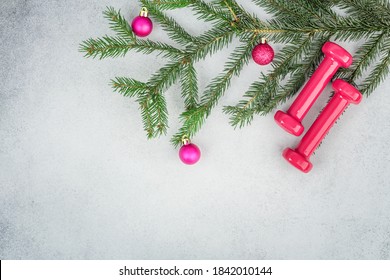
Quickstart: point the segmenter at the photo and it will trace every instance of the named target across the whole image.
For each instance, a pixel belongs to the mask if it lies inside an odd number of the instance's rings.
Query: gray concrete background
[[[85,38],[111,34],[101,13],[108,4],[122,9],[125,18],[132,19],[140,8],[135,1],[21,1],[1,0],[0,7],[0,249],[0,259],[390,259],[390,125],[388,120],[390,80],[386,81],[373,95],[358,106],[350,107],[313,158],[314,170],[308,175],[301,174],[286,163],[280,155],[284,147],[297,145],[298,139],[286,134],[274,124],[272,116],[256,117],[252,126],[235,131],[228,125],[228,117],[221,113],[222,105],[234,104],[263,69],[251,63],[243,72],[242,76],[233,80],[233,85],[193,142],[201,147],[203,154],[201,162],[192,167],[182,165],[175,150],[169,143],[169,138],[179,127],[177,117],[183,108],[178,86],[173,86],[166,94],[169,105],[170,119],[169,136],[147,142],[137,107],[134,101],[113,93],[107,82],[115,76],[130,76],[144,81],[165,63],[163,59],[131,53],[125,59],[87,60],[78,52],[78,44]],[[229,49],[197,65],[201,89],[221,70]],[[174,15],[191,33],[198,34],[211,26],[189,18],[190,13],[183,11]],[[314,119],[328,97],[326,93],[306,119],[306,127]],[[169,42],[157,23],[151,38]],[[353,53],[359,44],[341,44]],[[286,109],[291,101],[280,107]],[[248,1],[240,1],[249,7]],[[276,52],[282,46],[275,45]]]

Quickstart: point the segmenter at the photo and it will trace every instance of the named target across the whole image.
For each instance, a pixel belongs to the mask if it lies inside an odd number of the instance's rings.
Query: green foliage
[[[169,10],[186,7],[187,6],[191,4],[193,2],[195,2],[195,0],[174,0],[176,1],[168,0],[156,0],[152,1],[147,1],[150,2],[152,4],[154,3],[157,8],[158,6],[158,10]]]
[[[162,27],[168,34],[171,39],[175,41],[181,45],[185,45],[193,43],[196,39],[188,33],[173,19],[169,17],[162,12],[163,8],[168,9],[178,8],[181,7],[180,3],[174,5],[171,0],[165,1],[159,1],[162,3],[159,5],[154,5],[148,1],[142,0],[142,4],[148,7],[148,10],[159,23]],[[174,1],[177,2],[183,2],[183,6],[186,6],[191,1],[185,0],[183,1]]]
[[[148,90],[149,88],[147,84],[138,81],[130,78],[122,77],[117,77],[111,81],[111,84],[114,89],[114,91],[118,92],[124,96],[129,97],[134,97],[143,94],[143,92]]]
[[[106,11],[103,12],[104,17],[109,21],[110,26],[112,30],[116,32],[118,36],[120,36],[125,39],[127,39],[131,41],[135,41],[135,36],[129,24],[126,20],[120,13],[120,11],[116,11],[113,7],[107,7]]]
[[[187,110],[194,108],[197,106],[199,99],[198,92],[198,88],[197,73],[193,63],[189,62],[184,64],[181,76],[181,86],[182,98],[183,96],[185,106]]]
[[[225,65],[223,73],[213,79],[206,89],[200,101],[198,106],[185,111],[181,116],[181,118],[183,125],[177,134],[172,139],[172,143],[177,146],[181,141],[182,137],[185,135],[191,138],[201,127],[211,112],[212,109],[217,105],[220,98],[226,91],[229,86],[233,76],[238,76],[242,69],[249,61],[251,54],[251,50],[253,49],[258,38],[255,35],[252,40],[236,48]]]
[[[114,90],[122,95],[134,98],[139,104],[143,122],[148,138],[157,137],[167,132],[168,124],[168,114],[164,92],[174,83],[180,83],[185,110],[180,116],[182,126],[172,139],[172,143],[176,146],[181,143],[183,136],[194,137],[220,100],[227,91],[234,76],[239,76],[242,69],[249,63],[252,49],[264,37],[271,43],[281,43],[285,45],[276,55],[269,73],[260,75],[243,94],[243,99],[235,106],[224,106],[224,112],[229,115],[231,124],[235,127],[242,127],[251,123],[257,115],[265,115],[296,94],[318,65],[322,58],[321,46],[327,41],[363,41],[354,55],[354,62],[350,68],[340,70],[336,75],[354,84],[367,96],[372,93],[387,76],[390,70],[390,3],[386,0],[251,0],[261,9],[272,15],[272,19],[264,21],[247,11],[235,0],[140,0],[141,4],[149,10],[149,14],[179,47],[163,43],[135,37],[127,20],[112,7],[108,7],[104,14],[116,36],[105,36],[101,38],[85,40],[79,47],[86,57],[101,58],[124,56],[130,51],[148,54],[155,52],[170,61],[145,82],[138,81],[130,78],[118,77],[112,80],[111,84]],[[230,55],[222,73],[211,80],[203,93],[199,93],[197,73],[195,63],[229,46],[236,37],[240,43]],[[211,28],[199,36],[191,35],[164,11],[180,8],[191,9],[197,19],[210,22]]]

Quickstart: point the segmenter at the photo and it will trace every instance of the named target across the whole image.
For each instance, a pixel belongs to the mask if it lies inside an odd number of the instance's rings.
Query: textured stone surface
[[[111,77],[128,75],[144,81],[165,62],[161,59],[131,53],[125,59],[87,60],[78,52],[78,44],[84,39],[110,33],[100,13],[108,4],[120,8],[129,20],[137,14],[138,8],[134,1],[21,1],[1,0],[0,8],[0,259],[283,259],[390,259],[390,124],[388,120],[390,80],[386,81],[371,97],[346,112],[313,158],[314,170],[308,175],[298,173],[281,158],[281,151],[288,146],[294,146],[298,140],[284,133],[273,121],[272,116],[257,117],[251,127],[235,131],[228,125],[228,117],[221,113],[222,104],[234,104],[263,69],[253,63],[246,67],[241,77],[233,80],[233,86],[194,141],[202,150],[202,159],[195,167],[184,166],[178,158],[177,151],[170,146],[168,137],[147,142],[136,103],[111,92],[108,82]],[[197,64],[201,88],[222,69],[228,50],[211,59]],[[178,129],[177,116],[183,108],[177,85],[166,93],[170,114],[170,136]],[[189,20],[185,11],[175,16],[194,34],[207,29],[210,25]],[[307,128],[329,96],[325,93],[305,121]],[[169,42],[156,23],[152,37]],[[342,44],[353,53],[358,44]],[[276,53],[281,46],[275,46]]]

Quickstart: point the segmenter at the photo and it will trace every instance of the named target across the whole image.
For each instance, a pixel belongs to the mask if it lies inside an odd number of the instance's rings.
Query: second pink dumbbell
[[[289,148],[285,149],[283,153],[284,158],[291,164],[298,169],[306,173],[312,169],[312,164],[310,161],[310,157],[314,152],[339,117],[350,104],[359,104],[362,99],[362,94],[353,86],[342,80],[338,79],[333,83],[333,87],[336,92],[330,101],[323,110],[302,139],[297,148],[293,150]]]
[[[327,42],[323,45],[322,50],[325,55],[324,59],[314,73],[302,90],[287,112],[279,111],[275,114],[274,118],[278,125],[288,132],[296,136],[300,136],[303,132],[304,128],[301,122],[326,86],[340,67],[348,68],[352,63],[352,56],[343,47],[331,42]]]

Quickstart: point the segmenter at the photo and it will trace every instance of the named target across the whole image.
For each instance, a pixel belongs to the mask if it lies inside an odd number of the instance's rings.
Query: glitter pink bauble
[[[255,62],[260,65],[266,65],[272,62],[274,58],[274,51],[272,47],[268,44],[266,43],[261,43],[254,48],[252,52],[252,57]]]
[[[153,27],[153,23],[152,23],[151,19],[145,16],[137,16],[132,22],[132,26],[131,24],[132,29],[135,34],[136,35],[140,37],[145,37],[149,35],[152,31]]]
[[[194,144],[190,143],[191,144],[186,144],[181,147],[179,152],[179,156],[181,160],[184,164],[191,165],[192,165],[198,162],[201,156],[201,153],[199,148]]]

